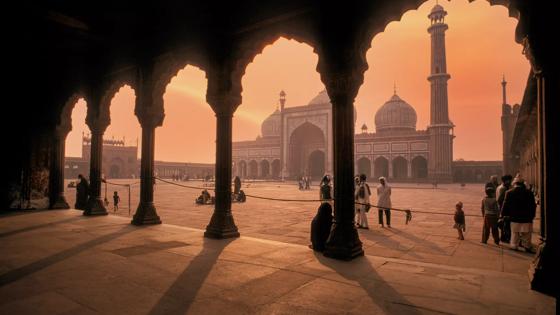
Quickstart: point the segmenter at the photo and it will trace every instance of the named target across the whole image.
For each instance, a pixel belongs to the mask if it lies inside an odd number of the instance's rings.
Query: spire
[[[280,108],[282,112],[284,109],[285,104],[286,100],[286,94],[284,90],[281,90],[279,94],[280,98],[279,96]]]
[[[394,95],[398,94],[396,92],[396,81],[394,81]]]
[[[503,74],[503,79],[501,83],[502,87],[503,101],[504,106],[506,103],[507,105],[506,93],[506,89],[507,81],[505,79],[505,74]]]

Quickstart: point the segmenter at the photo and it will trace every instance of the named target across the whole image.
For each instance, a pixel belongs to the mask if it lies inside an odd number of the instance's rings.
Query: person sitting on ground
[[[313,250],[321,252],[324,251],[327,240],[329,236],[333,218],[332,213],[331,198],[332,200],[331,192],[330,179],[330,175],[325,175],[322,180],[320,186],[320,200],[322,200],[317,212],[311,223],[311,234],[310,236],[312,244],[308,246]]]
[[[531,241],[533,229],[533,222],[536,212],[536,205],[534,195],[525,186],[524,179],[519,175],[517,175],[513,182],[513,188],[506,192],[501,214],[511,222],[511,237],[510,246],[512,250],[517,250],[520,245],[528,252],[534,252]]]
[[[458,233],[458,239],[460,240],[464,240],[464,236],[463,234],[466,230],[465,215],[463,209],[463,203],[460,201],[456,203],[456,208],[454,216],[454,221],[455,223],[453,227],[455,229],[457,229]]]
[[[368,184],[366,182],[367,178],[365,174],[361,174],[359,177],[360,182],[357,191],[356,189],[355,199],[358,204],[356,205],[359,211],[357,226],[358,228],[369,229],[367,217],[367,212],[369,212],[370,206],[370,201],[371,191]]]
[[[497,224],[498,224],[499,207],[497,201],[495,197],[496,193],[492,186],[488,186],[486,189],[486,196],[482,199],[481,206],[481,210],[484,222],[483,224],[482,237],[481,243],[486,244],[489,238],[491,230],[495,245],[499,245],[500,240],[498,228]]]
[[[76,187],[76,196],[75,209],[85,210],[86,208],[89,196],[89,184],[88,182],[82,174],[78,174],[78,183]]]
[[[211,197],[209,193],[206,189],[204,189],[199,196],[195,201],[196,204],[207,204],[211,201]]]

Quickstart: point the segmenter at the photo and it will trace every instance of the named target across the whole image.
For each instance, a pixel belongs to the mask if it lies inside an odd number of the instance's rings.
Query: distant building
[[[537,122],[537,89],[536,80],[533,73],[530,72],[521,105],[515,105],[509,112],[510,107],[505,103],[505,83],[504,86],[504,112],[502,116],[502,122],[503,140],[504,152],[504,168],[506,172],[515,176],[518,172],[522,175],[528,184],[537,187],[539,178],[538,169],[538,163]]]
[[[127,146],[124,140],[110,140],[108,139],[103,141],[103,150],[102,173],[107,179],[118,178],[138,178],[140,171],[140,161],[138,158],[138,145]],[[154,172],[156,176],[169,178],[173,176],[188,177],[194,179],[214,176],[214,164],[206,163],[194,163],[174,162],[154,161]],[[83,134],[82,141],[82,157],[65,157],[65,178],[76,179],[79,173],[89,177],[89,170],[91,146],[91,138]]]

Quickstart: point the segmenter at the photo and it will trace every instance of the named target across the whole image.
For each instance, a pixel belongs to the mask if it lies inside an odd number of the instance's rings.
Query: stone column
[[[210,75],[208,84],[207,101],[212,107],[216,114],[217,120],[216,145],[215,182],[215,205],[214,212],[204,234],[204,237],[220,239],[240,236],[231,211],[231,201],[232,189],[231,184],[232,178],[231,174],[232,154],[232,120],[233,112],[241,102],[241,95],[236,93],[233,95],[224,91],[211,91],[211,87],[215,85],[221,86],[222,82],[214,82],[211,80],[220,80],[221,76],[217,78]]]
[[[155,182],[154,171],[155,133],[156,126],[160,125],[163,119],[163,111],[153,112],[146,110],[137,110],[136,113],[141,124],[142,130],[141,166],[140,173],[140,201],[136,212],[133,217],[131,223],[135,225],[154,224],[158,224],[162,223],[154,205],[154,186]]]
[[[551,71],[547,72],[541,71],[536,72],[537,86],[537,106],[538,124],[537,131],[539,148],[538,157],[538,170],[539,187],[538,196],[540,200],[541,218],[541,243],[538,248],[537,255],[530,268],[531,289],[552,295],[558,294],[558,278],[560,277],[557,266],[560,261],[558,245],[559,241],[558,224],[559,220],[558,213],[560,206],[560,199],[556,196],[557,192],[554,188],[558,186],[556,175],[560,170],[558,162],[560,158],[560,150],[557,142],[560,131],[560,125],[557,121],[557,106],[560,102],[560,94],[557,87],[560,86],[560,78],[558,72]]]
[[[50,202],[49,209],[69,209],[70,207],[66,200],[64,192],[64,174],[65,152],[65,141],[70,128],[62,128],[58,126],[54,130],[51,152],[51,161],[49,177],[49,188]]]
[[[101,196],[101,182],[102,164],[103,142],[103,135],[109,123],[109,120],[104,120],[100,118],[90,118],[90,112],[88,112],[88,117],[86,120],[91,132],[90,171],[90,194],[86,208],[83,214],[88,216],[95,215],[106,215],[108,214]]]
[[[334,219],[324,253],[325,256],[344,260],[349,260],[364,254],[360,240],[354,222],[354,123],[354,100],[357,94],[359,87],[363,81],[363,71],[348,64],[345,58],[334,61],[326,57],[319,65],[322,80],[325,84],[329,96],[331,100],[333,111],[332,121],[333,129],[334,195]],[[342,67],[331,68],[334,63]]]

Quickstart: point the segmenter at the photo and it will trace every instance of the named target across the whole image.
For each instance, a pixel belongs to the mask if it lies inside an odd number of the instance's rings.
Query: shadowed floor
[[[203,239],[203,230],[166,224],[144,227],[131,226],[128,219],[117,216],[92,217],[84,218],[77,210],[57,210],[2,217],[0,229],[0,314],[67,314],[71,313],[154,314],[372,314],[554,314],[554,300],[529,290],[526,270],[500,270],[492,267],[498,256],[505,266],[511,260],[528,265],[530,256],[492,246],[482,246],[473,241],[458,245],[446,261],[439,263],[374,255],[374,250],[366,250],[366,256],[347,262],[328,259],[302,245],[244,236],[230,240]],[[424,246],[444,256],[447,250],[436,236],[418,239],[405,230],[397,229],[386,233],[395,233],[408,242],[418,249]],[[392,248],[401,246],[401,242],[389,237],[378,240],[378,246]],[[467,268],[461,264],[463,260],[479,261]]]

